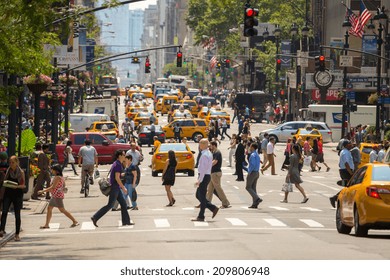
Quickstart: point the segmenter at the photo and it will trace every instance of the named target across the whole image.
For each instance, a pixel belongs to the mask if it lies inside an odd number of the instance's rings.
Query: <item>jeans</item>
[[[127,184],[126,182],[125,186],[127,190],[127,195],[123,194],[123,195],[125,198],[126,201],[127,197],[129,197],[132,205],[132,207],[136,207],[137,206],[137,202],[136,201],[132,201],[132,194],[134,189],[135,191],[135,187],[137,186],[133,187],[133,184]]]
[[[198,216],[199,219],[204,219],[205,210],[206,208],[210,210],[210,211],[214,211],[217,207],[207,200],[206,195],[207,191],[207,187],[211,179],[211,175],[205,175],[202,181],[197,189],[196,194],[196,198],[199,200],[200,204],[200,210]]]
[[[121,207],[121,213],[122,225],[126,225],[130,224],[130,217],[127,211],[127,205],[123,195],[122,194],[120,188],[116,186],[117,187],[113,186],[110,192],[108,201],[107,205],[104,206],[93,215],[93,218],[97,221],[107,213],[114,205],[115,201],[118,201]]]
[[[62,172],[66,166],[67,167],[68,164],[71,164],[73,170],[76,175],[77,173],[77,172],[75,168],[75,163],[69,163],[69,160],[67,156],[66,158],[65,156],[64,161],[62,168]]]
[[[15,221],[16,231],[15,229],[15,234],[19,234],[21,225],[21,211],[23,204],[23,191],[20,189],[12,189],[6,188],[4,195],[3,202],[0,231],[4,231],[5,229],[8,214],[11,203],[12,203],[14,207]]]
[[[256,186],[257,188],[257,183],[259,176],[259,172],[257,172],[253,171],[247,175],[246,188],[246,189],[251,196],[253,201],[253,205],[260,199],[257,193]]]

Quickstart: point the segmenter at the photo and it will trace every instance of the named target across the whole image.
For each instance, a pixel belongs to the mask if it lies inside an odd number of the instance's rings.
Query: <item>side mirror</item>
[[[295,135],[294,131],[293,133],[292,131],[291,135]]]
[[[102,143],[103,146],[109,146],[109,144],[108,140],[103,140]]]
[[[193,155],[194,154],[197,153],[195,151],[191,151]]]

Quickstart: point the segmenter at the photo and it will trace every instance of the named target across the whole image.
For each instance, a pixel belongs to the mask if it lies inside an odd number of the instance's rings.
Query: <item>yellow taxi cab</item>
[[[359,147],[361,155],[361,161],[358,167],[360,168],[361,167],[368,163],[369,163],[370,152],[372,151],[374,146],[378,144],[370,143],[360,143],[360,147]]]
[[[211,120],[217,120],[218,118],[222,119],[226,119],[227,125],[230,126],[230,122],[231,122],[230,118],[230,114],[224,110],[212,109],[214,110],[208,110],[207,114],[205,117],[205,118],[208,124],[210,121]]]
[[[177,103],[178,101],[178,97],[174,95],[165,95],[167,96],[163,96],[162,104],[161,115],[165,114],[166,113],[170,110],[171,104]]]
[[[205,106],[201,108],[200,109],[200,110],[198,114],[198,118],[200,118],[205,119],[208,114],[210,110],[214,110],[214,108],[213,107],[209,107]]]
[[[105,135],[111,140],[115,140],[115,139],[119,134],[119,130],[116,125],[113,121],[96,121],[91,124],[88,130],[88,132],[99,132]]]
[[[134,101],[138,100],[142,100],[146,99],[146,97],[144,93],[142,92],[137,92],[139,91],[135,92],[134,92],[130,94],[130,100]]]
[[[153,98],[153,92],[151,88],[145,88],[145,87],[141,89],[141,93],[143,93],[144,94],[146,98]]]
[[[195,100],[184,99],[179,101],[179,103],[185,104],[188,105],[189,108],[192,114],[196,115],[199,111],[200,107],[199,109],[198,105]]]
[[[153,112],[152,112],[145,111],[137,113],[134,117],[134,123],[136,127],[140,124],[145,125],[150,125],[151,117],[153,116],[155,121],[154,122],[155,125],[159,124],[158,123],[158,119],[156,114],[153,110]]]
[[[127,114],[127,117],[130,119],[134,118],[137,113],[142,112],[147,112],[147,108],[143,106],[131,106],[133,107],[129,107]]]
[[[390,164],[386,163],[368,163],[356,171],[348,183],[346,187],[342,189],[337,198],[336,219],[336,227],[338,232],[342,234],[349,234],[354,226],[355,236],[362,237],[367,235],[369,229],[390,229]]]
[[[181,143],[162,143],[156,150],[152,158],[152,176],[154,177],[158,176],[158,173],[162,173],[167,159],[168,159],[168,151],[172,150],[175,152],[175,156],[177,161],[177,166],[176,173],[180,172],[181,173],[186,173],[190,176],[194,176],[195,161],[194,157],[194,153],[187,144]]]
[[[127,93],[128,97],[130,97],[132,93],[138,92],[139,90],[139,88],[135,86],[128,88]]]
[[[295,136],[297,140],[297,143],[303,146],[303,145],[306,140],[308,136],[309,138],[309,142],[310,146],[313,146],[313,140],[318,138],[319,137],[321,142],[323,141],[321,133],[316,129],[307,127],[308,128],[301,128],[297,130],[295,134],[293,133],[292,132],[292,136]]]
[[[156,112],[161,112],[162,108],[162,103],[163,99],[161,96],[161,99],[160,97],[154,105],[155,106],[154,108]]]
[[[192,119],[178,119],[171,122],[167,125],[163,126],[163,131],[165,132],[166,138],[174,138],[174,127],[176,126],[177,122],[182,129],[182,131],[181,138],[186,137],[187,139],[191,139],[195,141],[196,142],[198,142],[198,135],[199,135],[203,138],[207,137],[208,135],[208,127],[206,121],[203,119],[196,118]]]

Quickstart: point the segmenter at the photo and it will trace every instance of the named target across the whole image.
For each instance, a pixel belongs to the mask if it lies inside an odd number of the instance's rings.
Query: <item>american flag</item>
[[[361,37],[363,36],[359,36],[356,32],[355,34],[355,29],[358,23],[358,18],[353,12],[350,8],[346,7],[346,18],[347,16],[350,23],[351,23],[351,27],[349,31],[349,34],[357,37]]]
[[[354,32],[358,35],[361,39],[364,32],[364,27],[366,23],[371,17],[372,16],[364,4],[362,0],[360,2],[360,15],[358,19],[358,22],[356,26]]]
[[[211,69],[214,68],[217,62],[217,57],[215,56],[213,56],[210,61],[210,67]]]

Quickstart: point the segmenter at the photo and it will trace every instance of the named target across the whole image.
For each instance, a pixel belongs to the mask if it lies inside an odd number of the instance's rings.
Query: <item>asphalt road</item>
[[[139,211],[129,211],[131,218],[135,225],[122,227],[120,221],[120,212],[110,212],[98,222],[99,227],[95,229],[89,217],[108,201],[99,191],[97,185],[92,186],[90,197],[85,198],[79,193],[80,187],[79,177],[74,177],[70,168],[66,169],[65,174],[69,191],[65,200],[65,206],[81,224],[75,228],[68,228],[72,222],[55,209],[50,228],[42,230],[38,227],[44,224],[46,213],[35,213],[40,202],[32,201],[25,202],[26,209],[22,214],[22,242],[10,241],[0,249],[0,259],[46,259],[136,259],[140,260],[163,259],[181,260],[186,259],[273,259],[277,260],[310,259],[320,260],[331,259],[390,259],[390,231],[369,231],[368,238],[358,238],[354,236],[338,234],[335,227],[335,210],[331,207],[328,197],[336,193],[341,188],[335,184],[339,178],[337,166],[338,158],[337,153],[333,151],[335,144],[325,145],[325,159],[332,169],[327,173],[324,166],[320,172],[309,172],[307,167],[304,168],[302,185],[310,199],[306,204],[301,204],[302,195],[296,190],[289,196],[289,204],[279,203],[283,196],[281,189],[286,173],[280,170],[283,159],[284,144],[278,144],[276,154],[277,176],[271,176],[268,170],[265,175],[260,175],[257,191],[264,201],[260,204],[258,209],[248,209],[251,199],[245,188],[245,182],[236,182],[233,169],[228,166],[228,140],[224,140],[219,147],[224,157],[222,183],[223,188],[233,207],[226,209],[221,209],[215,218],[211,219],[211,212],[206,212],[206,222],[202,223],[189,221],[197,215],[194,183],[196,178],[178,174],[173,192],[177,202],[174,207],[164,207],[168,203],[161,177],[152,177],[148,166],[150,162],[149,148],[143,147],[145,159],[141,167],[142,177],[138,192]],[[252,124],[252,134],[257,135],[259,131],[273,125],[261,124]],[[103,174],[108,172],[109,166],[103,166],[99,169]],[[13,223],[13,216],[9,215],[8,231]],[[237,124],[233,124],[229,134],[237,130]],[[191,148],[197,152],[197,144],[190,142]],[[220,207],[221,202],[214,196],[213,202]],[[166,115],[159,122],[166,123]]]

